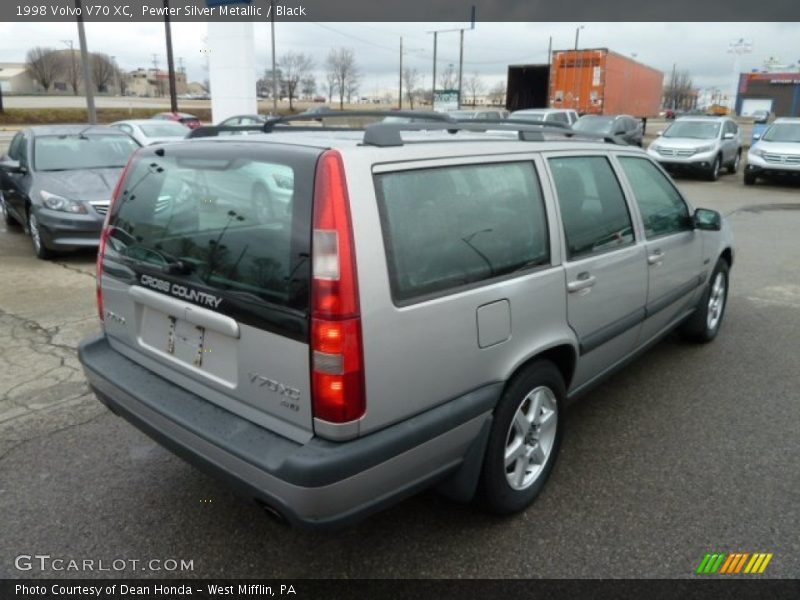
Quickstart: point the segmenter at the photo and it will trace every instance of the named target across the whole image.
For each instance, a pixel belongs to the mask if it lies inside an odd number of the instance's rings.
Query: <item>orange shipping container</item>
[[[605,114],[628,114],[638,117],[656,116],[661,106],[664,76],[662,72],[614,52],[602,48],[560,51],[554,52],[550,72],[549,105],[554,108],[574,108],[580,113]]]

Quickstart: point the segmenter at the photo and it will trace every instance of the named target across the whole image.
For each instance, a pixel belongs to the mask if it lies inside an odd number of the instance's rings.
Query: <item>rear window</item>
[[[269,150],[261,145],[202,142],[145,153],[139,157],[126,178],[121,196],[111,217],[108,247],[116,258],[142,269],[159,270],[172,279],[180,279],[199,288],[212,288],[216,293],[223,292],[228,304],[260,302],[304,311],[308,309],[310,233],[312,188],[317,151],[291,149]]]
[[[546,216],[537,175],[533,164],[529,162],[459,166],[397,172],[375,176],[394,301],[401,303],[433,294],[439,294],[521,270],[550,263]]]
[[[120,168],[124,167],[131,155],[139,146],[131,137],[122,134],[110,135],[79,135],[37,136],[34,142],[34,152],[35,170],[40,171],[54,171],[111,168]]]
[[[187,134],[187,129],[181,124],[173,122],[164,122],[166,123],[141,124],[141,129],[144,134],[149,137],[185,137]]]

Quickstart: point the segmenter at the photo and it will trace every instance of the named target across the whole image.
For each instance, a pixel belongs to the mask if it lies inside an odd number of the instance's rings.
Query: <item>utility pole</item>
[[[578,99],[580,93],[578,63],[578,56],[579,38],[580,30],[585,27],[582,25],[576,28],[575,43],[573,61],[573,70],[574,74],[573,89],[574,94],[573,99],[574,103],[573,108],[579,111],[580,107]]]
[[[433,75],[433,89],[435,95],[436,79],[436,61],[437,39],[438,33],[459,32],[460,36],[459,61],[458,82],[458,104],[460,109],[461,104],[463,73],[463,44],[465,28],[455,28],[457,29],[437,30],[428,32],[434,34],[434,52]],[[472,4],[471,11],[471,21],[469,29],[474,31],[476,18],[476,7]]]
[[[94,98],[93,84],[92,79],[84,26],[82,12],[81,0],[75,0],[75,7],[77,10],[77,21],[82,63],[83,67],[84,83],[89,123],[93,125],[97,123],[97,119]]]
[[[75,83],[77,80],[77,67],[75,59],[74,48],[74,44],[73,40],[69,39],[70,40],[61,40],[62,43],[69,47],[70,51],[71,70],[70,74],[73,79],[72,83]],[[78,92],[77,88],[73,90],[73,94],[77,96]]]
[[[401,35],[400,40],[400,48],[399,69],[400,73],[399,80],[399,91],[398,108],[402,111],[402,90],[403,68],[403,39]]]
[[[551,66],[552,60],[552,36],[549,37],[548,52],[548,59],[547,64]]]
[[[458,107],[460,110],[462,103],[462,97],[463,69],[463,56],[464,34],[464,29],[460,29],[460,34],[459,62],[458,81]]]
[[[271,18],[271,51],[272,73],[273,116],[278,116],[277,101],[278,89],[276,63],[276,53],[275,30],[275,13],[274,0],[271,0],[271,8],[270,12]]]
[[[677,93],[676,92],[676,63],[673,63],[672,74],[670,84],[671,107],[674,113],[676,106]]]
[[[178,112],[177,96],[175,76],[171,31],[169,12],[169,0],[163,0],[164,12],[165,33],[167,54],[169,88],[171,112],[176,113]]]
[[[431,108],[433,109],[435,102],[436,79],[437,59],[437,45],[438,31],[434,31],[433,34],[434,38],[433,51],[433,69],[432,76],[433,74],[432,87],[432,103]]]

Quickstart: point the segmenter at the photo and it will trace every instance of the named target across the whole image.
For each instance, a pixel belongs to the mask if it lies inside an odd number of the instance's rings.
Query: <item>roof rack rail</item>
[[[521,119],[489,119],[477,121],[470,119],[457,119],[447,114],[433,111],[373,110],[332,110],[313,113],[303,113],[269,119],[262,125],[240,126],[205,126],[190,131],[186,138],[215,137],[225,133],[238,134],[247,132],[260,133],[270,133],[278,131],[309,131],[313,132],[334,131],[364,131],[362,144],[380,147],[402,146],[404,142],[401,133],[405,131],[445,131],[454,134],[460,131],[480,133],[493,132],[516,132],[520,141],[546,141],[548,135],[582,139],[599,140],[620,145],[629,145],[621,137],[577,131],[562,123],[535,122]],[[350,117],[395,117],[415,119],[408,123],[384,121],[368,124],[364,127],[315,125],[311,126],[291,125],[295,121],[320,121],[324,119]]]
[[[204,126],[190,131],[186,138],[214,137],[227,132],[232,134],[248,132],[261,133],[270,133],[277,129],[296,131],[363,131],[364,127],[293,126],[289,123],[300,121],[321,121],[327,119],[358,117],[395,117],[417,119],[421,122],[457,122],[452,116],[434,111],[393,110],[326,110],[312,113],[305,113],[271,118],[261,125],[235,126]]]
[[[472,120],[441,123],[377,123],[366,126],[362,144],[381,147],[403,146],[404,142],[401,133],[405,131],[445,130],[452,134],[460,131],[486,133],[488,129],[494,132],[516,132],[520,141],[546,141],[548,135],[594,140],[599,140],[619,145],[629,145],[620,137],[576,131],[570,128],[558,125],[554,126],[549,123],[539,123],[514,119],[498,119],[496,120],[481,120],[479,124]]]

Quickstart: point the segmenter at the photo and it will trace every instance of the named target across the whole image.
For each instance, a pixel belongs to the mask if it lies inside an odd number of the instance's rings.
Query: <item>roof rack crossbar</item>
[[[460,131],[484,133],[489,129],[493,131],[516,132],[520,141],[543,141],[547,139],[547,134],[569,138],[574,138],[598,140],[621,145],[628,145],[625,141],[618,137],[598,134],[580,132],[564,127],[528,122],[521,124],[519,120],[509,123],[505,120],[481,120],[480,123],[473,122],[421,123],[377,123],[366,126],[362,144],[380,147],[402,146],[404,142],[401,133],[405,131],[425,131],[438,130],[456,133]]]

